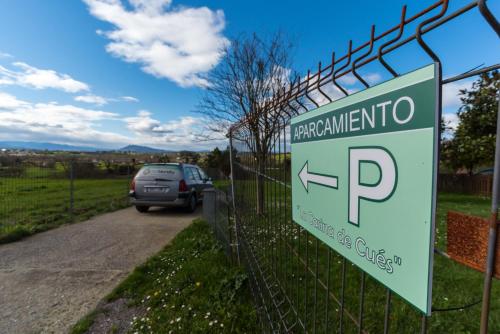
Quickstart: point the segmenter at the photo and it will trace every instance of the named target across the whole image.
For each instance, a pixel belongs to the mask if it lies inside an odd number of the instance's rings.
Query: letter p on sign
[[[374,202],[382,202],[390,198],[395,190],[397,182],[397,165],[392,155],[384,147],[350,147],[349,152],[349,222],[359,227],[360,219],[360,203],[361,199]],[[361,182],[361,178],[362,166],[365,164],[373,164],[377,166],[379,171],[378,181],[370,184]]]

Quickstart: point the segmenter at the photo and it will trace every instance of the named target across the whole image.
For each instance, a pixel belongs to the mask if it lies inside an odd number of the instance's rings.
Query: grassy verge
[[[105,302],[110,303],[122,299],[127,299],[129,307],[138,309],[137,315],[131,318],[129,332],[149,333],[258,333],[256,316],[247,283],[247,277],[242,268],[230,266],[225,255],[213,237],[208,225],[200,220],[196,220],[193,224],[178,235],[169,246],[140,266],[106,298]],[[72,330],[72,334],[86,333],[91,327],[100,312],[97,310],[81,320]],[[112,324],[113,328],[118,328],[120,324]]]
[[[34,178],[25,177],[21,178],[0,178],[0,244],[18,240],[24,237],[56,227],[62,224],[85,220],[98,214],[123,208],[128,205],[127,191],[129,182],[128,178],[92,179],[82,179],[74,181],[74,204],[73,213],[70,212],[70,201],[69,180],[58,178]]]
[[[307,319],[308,331],[313,329],[316,318],[317,332],[326,332],[326,303],[329,302],[328,315],[330,327],[339,326],[341,316],[340,309],[334,299],[327,296],[326,291],[318,283],[319,289],[315,284],[315,276],[325,282],[330,279],[330,291],[337,299],[344,292],[345,298],[345,307],[342,319],[345,333],[357,333],[357,328],[344,312],[348,312],[357,320],[360,306],[359,298],[361,271],[351,263],[347,262],[345,285],[342,291],[342,257],[333,251],[329,260],[328,246],[320,242],[316,251],[314,239],[302,230],[290,219],[291,205],[291,195],[289,189],[276,182],[265,182],[265,212],[263,216],[256,215],[255,182],[244,180],[236,184],[240,209],[248,238],[253,241],[256,255],[260,260],[264,271],[274,272],[283,284],[286,293],[303,319]],[[436,311],[428,321],[429,333],[477,333],[479,329],[479,322],[481,310],[481,301],[484,274],[440,255],[434,256],[433,295],[433,306]],[[446,215],[449,209],[486,218],[489,214],[490,198],[460,194],[440,193],[438,197],[436,228],[436,247],[446,252]],[[369,333],[382,333],[384,326],[384,307],[386,292],[383,286],[372,278],[366,277],[363,325]],[[420,331],[421,325],[420,313],[413,307],[393,293],[390,324],[392,333],[415,333]],[[490,329],[492,333],[500,333],[500,280],[494,280],[492,290],[490,320]],[[305,270],[303,263],[313,270],[318,267],[318,275]],[[292,324],[295,320],[292,316],[287,322]],[[297,261],[298,256],[304,262]],[[330,271],[326,270],[330,262]],[[321,311],[314,314],[316,308]]]
[[[226,180],[217,180],[213,181],[213,184],[215,188],[225,191],[227,191],[228,187],[231,185],[231,181],[228,179]]]

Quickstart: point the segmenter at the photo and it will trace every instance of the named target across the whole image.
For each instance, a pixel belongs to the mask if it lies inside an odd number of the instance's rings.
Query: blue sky
[[[292,52],[295,70],[305,74],[308,68],[315,69],[319,60],[328,62],[332,49],[342,54],[346,51],[348,39],[352,39],[355,45],[368,39],[371,25],[376,23],[378,31],[385,30],[398,22],[403,1],[322,1],[306,3],[302,1],[268,1],[138,0],[49,0],[0,0],[0,119],[0,140],[31,140],[114,148],[130,144],[140,144],[170,149],[210,148],[223,142],[198,143],[194,141],[197,133],[203,128],[203,119],[193,111],[203,91],[203,75],[219,63],[220,55],[217,50],[232,38],[244,33],[270,34],[278,30],[285,31],[297,45]],[[424,37],[443,59],[445,76],[461,73],[482,64],[491,65],[500,61],[500,42],[475,9]],[[399,72],[403,73],[430,63],[429,58],[413,43],[386,57]],[[471,80],[465,80],[445,87],[444,107],[448,120],[455,121],[453,114],[458,106],[457,89],[470,86]],[[360,72],[378,82],[389,78],[388,74],[378,63],[363,68]],[[409,2],[407,14],[411,15],[435,2],[425,0]],[[489,0],[488,4],[495,15],[500,18],[500,1]],[[468,1],[451,0],[449,13]],[[360,87],[348,78],[343,82],[352,89]]]

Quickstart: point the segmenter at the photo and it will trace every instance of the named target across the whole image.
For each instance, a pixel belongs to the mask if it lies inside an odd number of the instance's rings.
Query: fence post
[[[129,164],[127,161],[127,172],[126,193],[125,191],[126,196],[125,198],[127,201],[128,197],[128,193],[130,189],[130,185],[132,181],[131,174],[130,162]]]
[[[230,225],[231,219],[231,211],[229,201],[229,197],[226,189],[226,192],[224,192],[225,196],[225,201],[226,217],[227,223],[225,229],[225,233],[227,233],[229,245],[228,250],[230,253],[231,259],[231,263],[234,264],[235,262],[234,252],[232,249],[233,241],[233,237],[231,231],[231,223]]]
[[[230,167],[230,171],[231,175],[230,179],[231,183],[231,194],[233,211],[234,223],[235,243],[237,254],[237,260],[240,265],[240,259],[239,242],[237,224],[237,217],[235,200],[234,171],[234,167],[233,144],[233,134],[232,129],[229,132],[229,147]]]
[[[217,190],[214,189],[213,198],[214,196],[213,216],[214,214],[213,224],[214,224],[213,226],[216,238],[220,241],[221,239],[219,235],[218,226],[217,227],[218,213],[218,195]]]
[[[70,184],[70,213],[72,217],[74,213],[74,161],[72,160],[71,159],[69,168]]]
[[[497,123],[494,170],[492,189],[492,198],[490,224],[486,265],[483,289],[483,291],[480,334],[488,334],[488,328],[490,305],[491,290],[492,278],[494,274],[498,227],[498,209],[500,173],[500,90],[497,93],[498,104]]]
[[[215,188],[208,188],[203,190],[203,211],[202,215],[204,220],[209,224],[216,234],[215,224],[214,222],[216,219],[216,192]]]

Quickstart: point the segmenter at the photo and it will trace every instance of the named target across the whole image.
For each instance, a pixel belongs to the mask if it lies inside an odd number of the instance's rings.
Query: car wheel
[[[135,206],[136,210],[141,213],[146,213],[149,209],[149,207],[147,206]]]
[[[194,194],[190,196],[188,205],[186,209],[187,209],[187,212],[191,213],[195,211],[196,209],[197,203],[196,194],[195,196]]]

